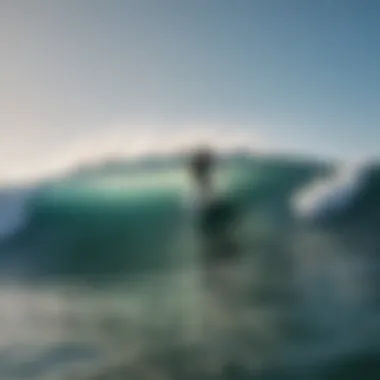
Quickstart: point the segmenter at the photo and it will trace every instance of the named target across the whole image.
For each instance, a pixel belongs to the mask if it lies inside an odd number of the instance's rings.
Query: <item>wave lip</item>
[[[303,188],[295,194],[292,200],[292,207],[296,216],[302,219],[317,221],[340,214],[349,208],[357,198],[361,192],[366,182],[367,165],[350,168],[344,168],[336,171],[333,175],[326,178],[320,178]]]

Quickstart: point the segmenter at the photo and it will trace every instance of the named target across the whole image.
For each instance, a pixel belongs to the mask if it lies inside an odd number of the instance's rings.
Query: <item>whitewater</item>
[[[233,232],[240,246],[240,257],[227,265],[214,265],[211,283],[206,281],[201,258],[202,241],[196,231],[191,187],[187,175],[184,155],[163,150],[134,159],[118,157],[87,160],[82,164],[31,181],[5,184],[0,191],[0,302],[3,307],[0,328],[0,374],[3,379],[177,379],[181,377],[191,379],[335,379],[378,378],[379,338],[378,255],[380,243],[376,233],[380,217],[380,174],[376,162],[348,168],[328,162],[277,155],[221,151],[216,181],[218,194],[232,200],[241,211],[241,219]]]

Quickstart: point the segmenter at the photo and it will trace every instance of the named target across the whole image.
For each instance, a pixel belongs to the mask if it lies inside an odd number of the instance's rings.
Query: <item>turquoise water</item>
[[[377,358],[380,327],[378,323],[377,256],[380,247],[375,228],[378,205],[376,181],[372,181],[360,200],[340,218],[329,217],[325,224],[310,224],[296,218],[288,202],[294,193],[318,175],[325,174],[331,169],[321,164],[273,158],[252,158],[224,164],[219,170],[216,181],[219,196],[239,211],[238,222],[220,233],[223,246],[223,235],[232,236],[238,247],[238,254],[233,260],[217,262],[206,270],[201,259],[207,244],[207,236],[200,234],[191,207],[191,185],[181,164],[169,167],[132,169],[125,162],[125,170],[94,170],[42,184],[27,201],[28,221],[0,246],[3,284],[0,290],[0,301],[3,305],[0,368],[6,379],[36,378],[41,379],[179,379],[335,379],[378,378]]]

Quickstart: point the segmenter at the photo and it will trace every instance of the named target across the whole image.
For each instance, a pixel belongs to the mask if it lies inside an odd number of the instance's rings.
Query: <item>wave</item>
[[[2,286],[1,303],[12,302],[15,309],[4,307],[10,314],[4,325],[10,336],[7,342],[23,339],[30,332],[32,341],[52,336],[57,340],[96,341],[95,346],[108,346],[124,353],[141,344],[142,349],[141,366],[152,366],[151,350],[155,356],[153,366],[172,367],[166,360],[172,351],[179,352],[182,342],[186,349],[172,363],[194,358],[193,369],[208,370],[208,363],[201,364],[199,358],[215,356],[220,367],[236,361],[237,378],[245,378],[241,368],[253,368],[252,358],[257,358],[263,366],[280,375],[291,366],[289,379],[297,377],[300,366],[326,368],[323,364],[358,348],[361,338],[364,347],[379,339],[368,322],[379,318],[369,310],[376,304],[369,282],[377,279],[374,262],[365,260],[370,245],[356,244],[353,233],[335,234],[333,230],[299,228],[310,216],[323,215],[323,220],[333,221],[339,213],[347,224],[361,223],[368,229],[371,224],[376,238],[378,224],[373,217],[380,208],[380,166],[374,164],[343,174],[329,164],[286,157],[237,155],[223,158],[217,180],[221,197],[229,197],[242,216],[240,227],[234,232],[241,246],[241,260],[234,265],[214,268],[216,285],[207,289],[201,280],[200,239],[194,231],[194,221],[184,204],[183,196],[189,186],[181,157],[152,158],[143,162],[114,160],[82,167],[31,187],[4,189],[2,218],[8,243],[0,246],[0,273],[18,277],[9,288]],[[310,191],[306,212],[298,215],[294,200]],[[128,374],[134,361],[118,357],[115,364]],[[17,312],[25,318],[13,323]],[[184,376],[190,371],[178,364]],[[20,287],[12,292],[14,282]],[[372,249],[378,253],[379,243]],[[179,378],[178,374],[165,378]],[[99,370],[92,364],[93,372]],[[299,223],[293,223],[294,215]]]
[[[348,207],[363,186],[362,173],[360,169],[336,169],[334,173],[330,174],[327,178],[318,178],[295,194],[293,201],[293,206],[297,215],[304,218],[317,220],[339,212]]]
[[[298,217],[308,221],[321,222],[336,220],[343,217],[348,222],[353,222],[354,218],[359,218],[358,220],[363,221],[363,217],[365,217],[379,209],[380,203],[380,196],[378,195],[380,176],[379,166],[374,163],[365,163],[358,166],[350,167],[337,168],[329,175],[321,178],[317,178],[295,193],[292,199],[293,210]]]
[[[28,262],[25,266],[44,275],[48,273],[122,273],[165,266],[177,260],[175,256],[176,245],[181,240],[179,228],[193,208],[189,198],[184,208],[184,199],[190,187],[184,165],[184,155],[146,158],[140,161],[116,160],[106,160],[95,165],[85,165],[65,174],[50,178],[31,187],[7,188],[1,191],[1,209],[0,240],[9,243],[0,249],[0,257],[4,249],[21,252],[19,257],[13,253],[8,255],[14,261],[19,260]],[[375,224],[374,220],[380,220],[380,173],[377,164],[367,165],[344,171],[336,170],[331,164],[317,161],[294,159],[289,157],[234,154],[221,157],[219,185],[221,195],[229,198],[243,219],[250,218],[249,226],[257,220],[286,225],[294,218],[302,224],[311,221],[321,225],[343,220],[345,224]],[[110,250],[114,252],[107,268],[102,263]],[[29,258],[25,251],[32,251]]]

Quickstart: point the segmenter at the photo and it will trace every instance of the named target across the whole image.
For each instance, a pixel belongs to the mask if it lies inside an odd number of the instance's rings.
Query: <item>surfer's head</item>
[[[192,175],[197,182],[201,185],[208,185],[210,181],[211,174],[215,164],[215,160],[214,155],[211,149],[207,148],[200,148],[191,154],[190,160],[189,164]]]

